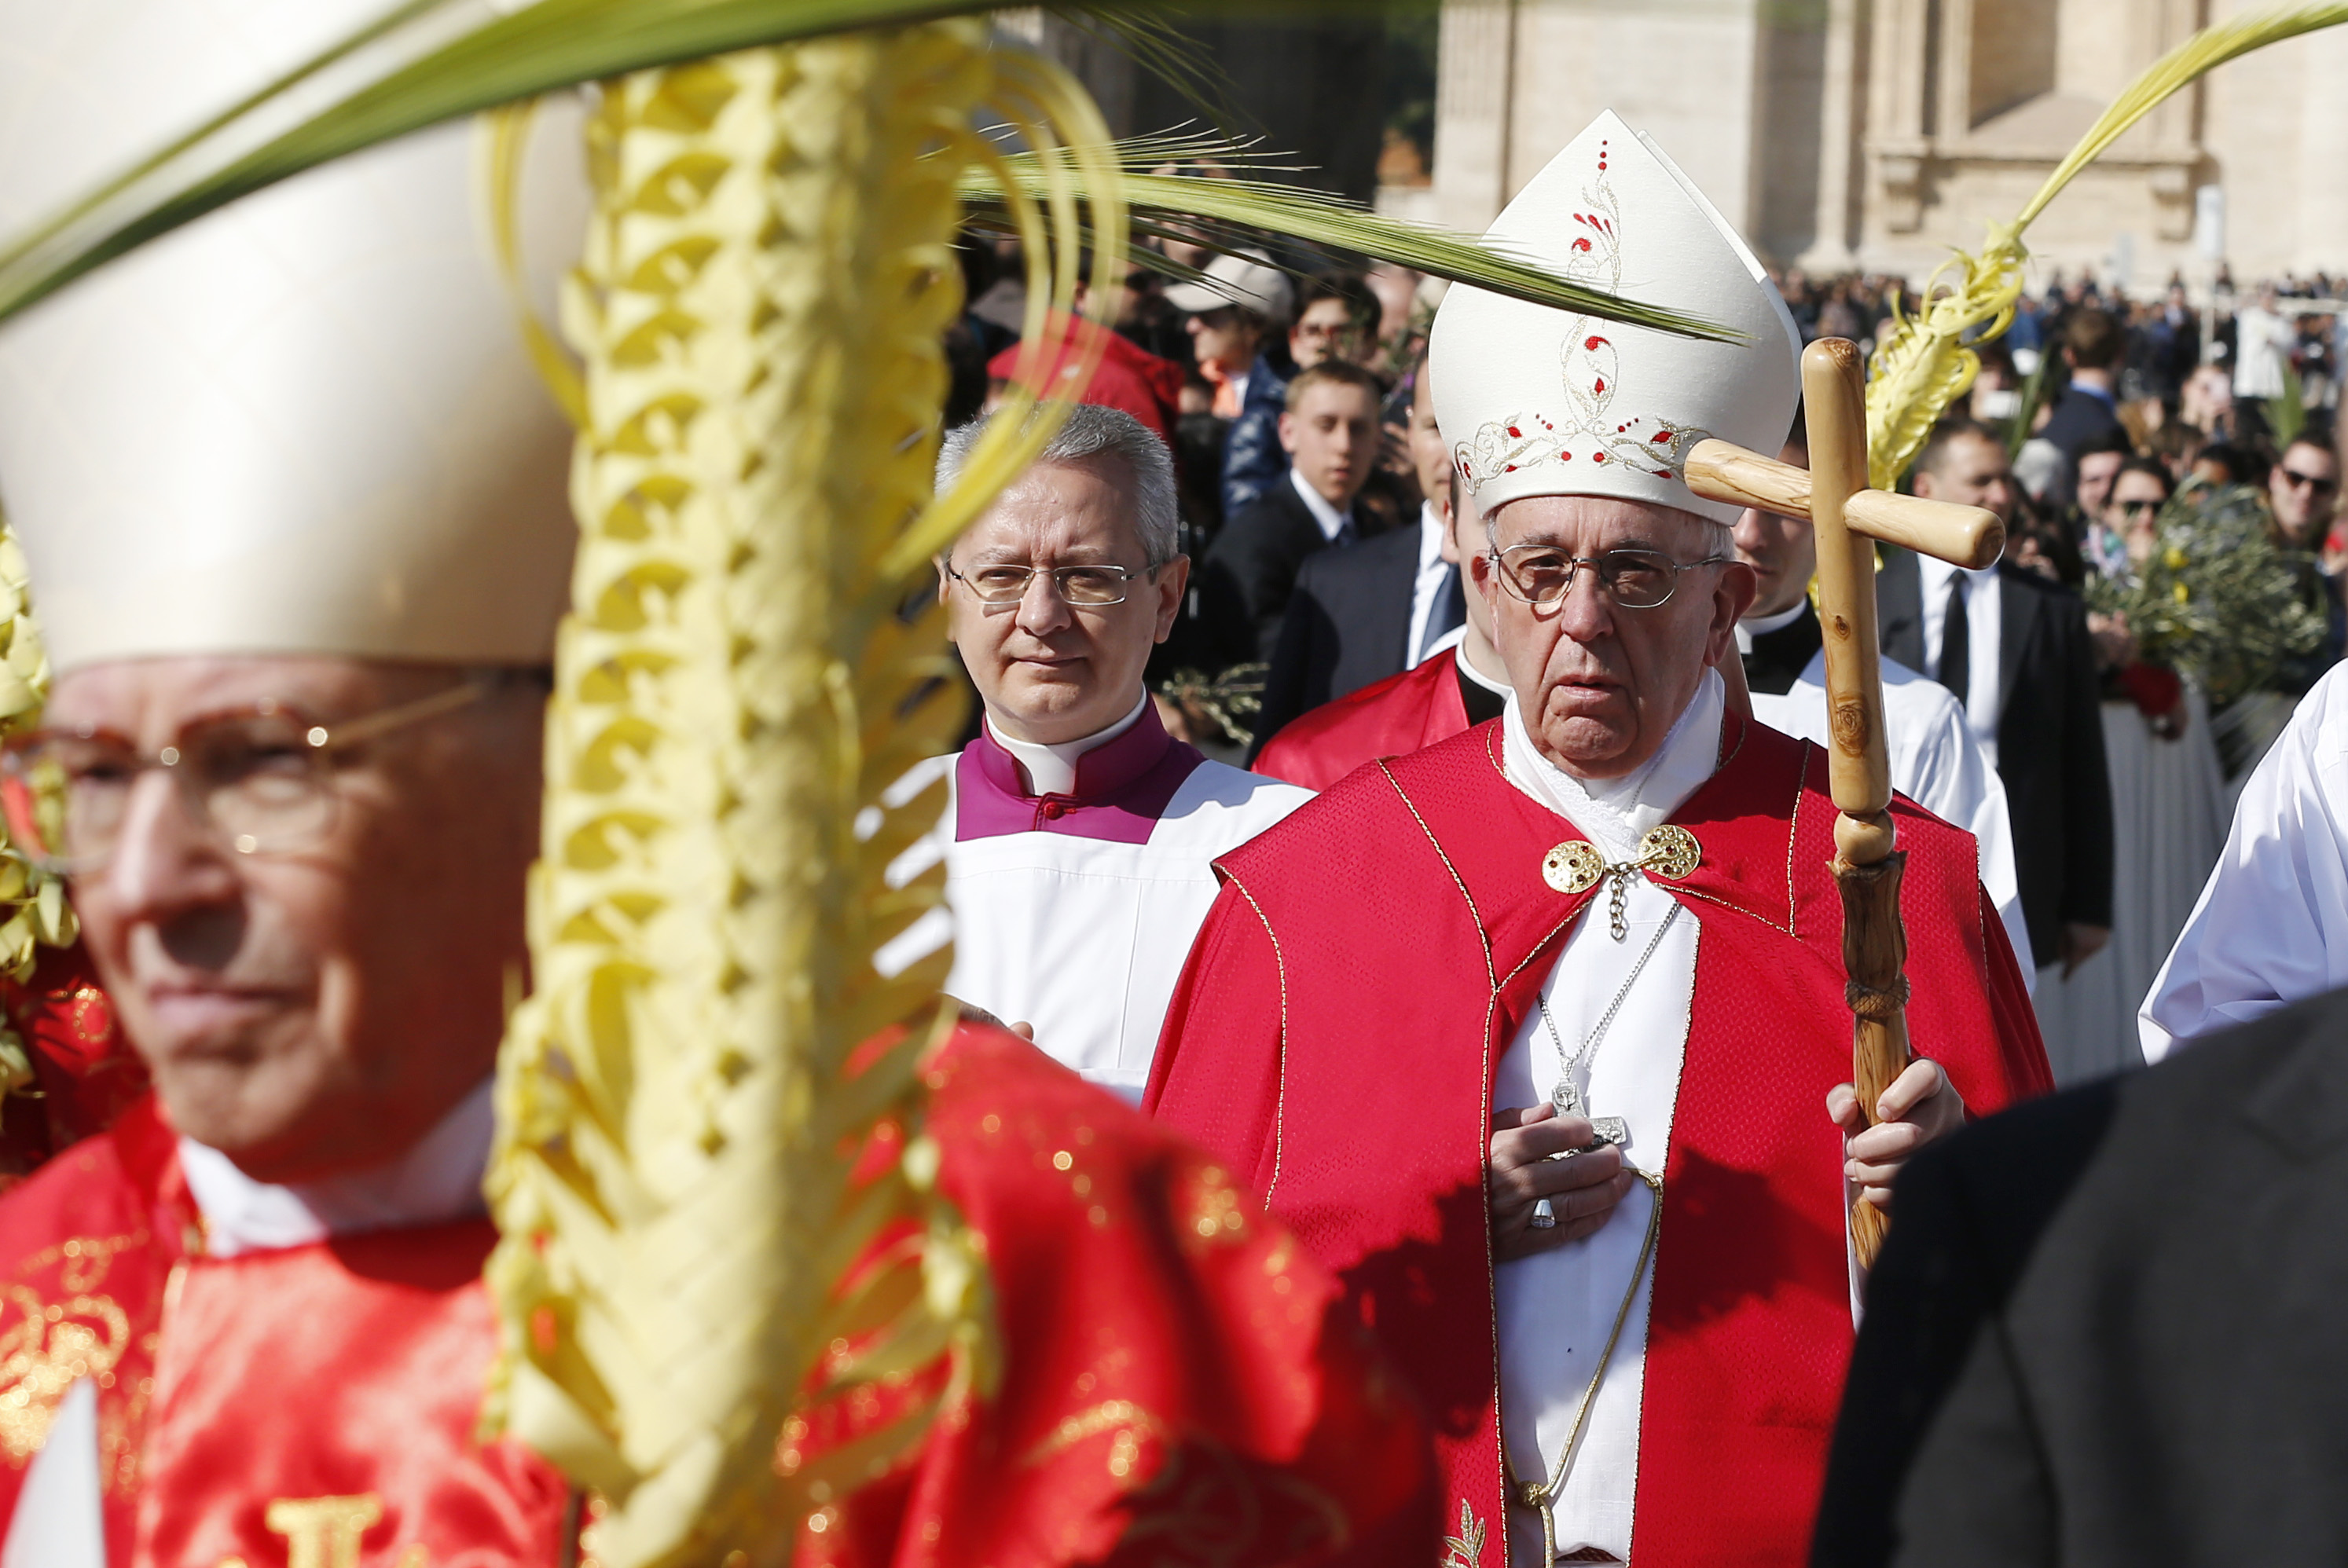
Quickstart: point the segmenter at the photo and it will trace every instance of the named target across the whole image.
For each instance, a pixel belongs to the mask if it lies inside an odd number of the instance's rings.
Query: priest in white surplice
[[[2144,1057],[2155,1062],[2190,1040],[2348,983],[2348,664],[2336,665],[2308,692],[2243,789],[2223,852],[2190,917],[2142,1005],[2138,1021]]]
[[[1886,656],[1880,661],[1892,785],[1915,802],[1973,835],[1980,849],[1980,880],[1994,902],[2028,986],[2036,980],[2015,867],[2006,796],[2002,783],[1966,723],[1963,708],[1943,687]],[[1807,589],[1817,569],[1815,536],[1810,519],[1746,509],[1735,526],[1735,548],[1759,581],[1755,601],[1737,625],[1737,641],[1756,718],[1787,733],[1825,745],[1828,738],[1822,632]],[[1807,468],[1807,447],[1798,428],[1778,455],[1785,461]]]
[[[1212,761],[1166,733],[1143,682],[1145,665],[1180,607],[1189,564],[1177,550],[1175,477],[1164,442],[1121,411],[1080,405],[1032,466],[939,562],[939,589],[955,643],[986,707],[983,732],[957,756],[936,759],[898,786],[906,794],[947,774],[952,802],[938,832],[898,862],[901,879],[945,859],[955,961],[945,989],[1010,1024],[1031,1028],[1036,1046],[1088,1079],[1137,1100],[1146,1081],[1169,994],[1217,887],[1210,863],[1309,800],[1310,792]],[[950,917],[942,910],[911,928],[881,956],[884,967],[902,967],[943,941]],[[960,471],[984,422],[949,433],[940,456],[941,485]]]
[[[1755,585],[1730,537],[1737,510],[1694,496],[1680,466],[1704,436],[1775,451],[1795,413],[1798,334],[1757,260],[1653,143],[1604,114],[1514,199],[1488,237],[1578,280],[1696,313],[1734,331],[1735,343],[1695,342],[1453,288],[1434,322],[1429,353],[1437,416],[1478,529],[1468,574],[1488,612],[1509,692],[1500,718],[1354,772],[1217,866],[1227,879],[1174,997],[1145,1105],[1214,1148],[1347,1284],[1356,1308],[1432,1416],[1447,1481],[1447,1567],[1635,1562],[1643,1568],[1800,1563],[1852,1328],[1843,1209],[1847,1179],[1885,1202],[1897,1165],[1930,1138],[2045,1081],[2025,992],[1964,831],[1896,802],[1917,1061],[1878,1102],[1889,1123],[1861,1132],[1848,1077],[1852,1055],[1824,753],[1732,711],[1718,671]]]

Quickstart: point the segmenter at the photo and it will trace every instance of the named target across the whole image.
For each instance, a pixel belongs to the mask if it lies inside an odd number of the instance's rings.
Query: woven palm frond
[[[999,155],[967,128],[982,102],[1010,117],[1060,179],[1021,205],[1035,328],[1050,353],[1076,285],[1076,186],[1113,221],[1117,183],[1096,111],[1054,67],[988,49],[979,24],[946,22],[738,54],[610,83],[592,127],[597,210],[563,321],[583,364],[583,430],[572,485],[582,538],[549,723],[547,807],[531,913],[536,992],[515,1016],[499,1071],[499,1138],[489,1184],[503,1238],[489,1270],[505,1333],[492,1419],[609,1500],[591,1550],[606,1565],[779,1563],[839,1500],[918,1445],[933,1421],[991,1386],[995,1340],[982,1245],[936,1189],[937,1154],[923,1135],[923,1054],[953,1020],[939,990],[951,951],[883,977],[874,954],[940,901],[942,871],[892,890],[885,868],[937,820],[943,785],[902,802],[884,792],[958,731],[938,607],[901,613],[930,559],[1047,438],[1062,405],[1007,410],[948,495],[932,497],[947,324],[959,309],[957,173]],[[898,1417],[832,1452],[802,1453],[796,1410],[863,1389],[886,1391]],[[1093,298],[1109,301],[1124,259],[1113,243],[1096,251]]]

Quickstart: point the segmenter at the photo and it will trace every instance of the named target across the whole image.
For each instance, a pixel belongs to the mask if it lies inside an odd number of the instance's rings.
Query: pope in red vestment
[[[1601,893],[1559,894],[1540,874],[1551,846],[1582,835],[1502,777],[1498,723],[1357,774],[1218,864],[1227,885],[1193,951],[1164,1036],[1146,1105],[1220,1153],[1344,1283],[1357,1309],[1425,1402],[1436,1427],[1456,1561],[1503,1563],[1492,1254],[1484,1193],[1493,1073],[1573,927]],[[1663,1192],[1643,1419],[1636,1531],[1642,1566],[1798,1560],[1853,1334],[1845,1254],[1841,1137],[1819,1107],[1851,1066],[1824,753],[1748,721],[1730,761],[1672,817],[1702,845],[1702,861],[1684,881],[1655,880],[1701,922],[1695,999]],[[1976,877],[1971,837],[1900,800],[1894,812],[1906,849],[1912,1033],[1977,1112],[2051,1088],[2018,967]]]
[[[1847,1243],[1847,1203],[1889,1204],[1898,1167],[1922,1143],[2050,1084],[2028,998],[1965,833],[1896,799],[1914,1063],[1862,1115],[1856,1099],[1826,754],[1751,720],[1718,672],[1756,584],[1727,537],[1737,512],[1691,492],[1680,465],[1704,436],[1773,450],[1794,416],[1799,334],[1752,253],[1653,143],[1608,113],[1521,191],[1488,238],[1603,285],[1635,276],[1741,336],[1707,343],[1544,310],[1456,286],[1430,333],[1431,389],[1475,538],[1467,567],[1511,693],[1498,720],[1357,770],[1216,866],[1225,880],[1171,1005],[1144,1106],[1221,1153],[1331,1268],[1428,1410],[1445,1482],[1446,1568],[1633,1563],[1643,1568],[1794,1567],[1805,1555],[1861,1285]]]
[[[1239,1562],[1424,1563],[1433,1538],[1424,1441],[1408,1401],[1383,1374],[1329,1276],[1211,1160],[997,1029],[966,1024],[932,1058],[926,1132],[942,1146],[941,1187],[984,1238],[1004,1337],[999,1391],[935,1425],[926,1444],[889,1476],[847,1500],[836,1528],[804,1539],[799,1562],[835,1566],[1157,1562],[1174,1545],[1211,1541]],[[566,1563],[598,1507],[520,1444],[474,1436],[496,1332],[479,1267],[495,1238],[485,1219],[386,1228],[224,1257],[211,1255],[174,1136],[151,1098],[1,1199],[0,1540],[53,1432],[88,1445],[103,1510],[106,1562],[154,1568],[197,1564],[544,1565]],[[882,1411],[813,1409],[808,1450],[851,1440]],[[61,1409],[81,1387],[79,1424]]]

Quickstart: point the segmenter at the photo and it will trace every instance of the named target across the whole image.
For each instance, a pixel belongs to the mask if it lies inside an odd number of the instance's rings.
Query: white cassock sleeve
[[[2348,983],[2348,664],[2335,666],[2309,693],[2243,790],[2219,862],[2139,1011],[2139,1035],[2146,1061],[2158,1061],[2177,1045]]]
[[[1885,691],[1888,721],[1892,733],[1895,787],[1941,818],[1972,833],[1977,841],[1980,880],[1998,911],[2018,961],[2026,988],[2034,988],[2036,968],[2021,905],[2006,795],[1998,774],[1970,732],[1962,709],[1944,689],[1920,677],[1896,684],[1888,667]]]

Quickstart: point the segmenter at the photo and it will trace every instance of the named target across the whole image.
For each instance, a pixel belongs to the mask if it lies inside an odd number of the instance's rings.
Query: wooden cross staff
[[[1817,534],[1818,611],[1823,635],[1829,719],[1829,786],[1837,808],[1835,876],[1845,910],[1844,956],[1854,1021],[1854,1081],[1862,1116],[1872,1125],[1879,1097],[1910,1061],[1906,1024],[1905,938],[1898,904],[1904,852],[1896,852],[1878,638],[1874,540],[1889,541],[1968,569],[1988,567],[2002,554],[2004,529],[1995,515],[1984,509],[1930,501],[1869,488],[1863,367],[1858,346],[1847,339],[1821,339],[1803,352],[1801,368],[1811,466],[1808,472],[1715,439],[1698,443],[1684,469],[1689,489],[1706,499],[1811,518]],[[1871,1266],[1888,1224],[1884,1210],[1858,1201],[1849,1215],[1852,1245],[1861,1266]]]

